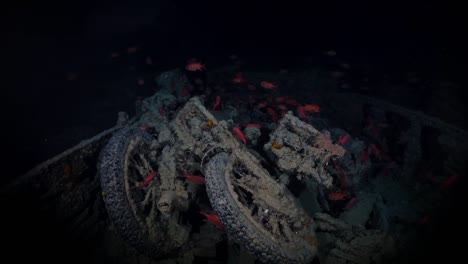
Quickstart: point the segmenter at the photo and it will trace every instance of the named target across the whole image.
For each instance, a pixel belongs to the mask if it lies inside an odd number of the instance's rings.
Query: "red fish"
[[[255,108],[259,109],[263,108],[267,106],[267,102],[266,101],[262,101],[258,103],[255,105]]]
[[[281,110],[280,112],[280,116],[281,118],[289,111],[285,110]]]
[[[357,201],[356,197],[351,198],[349,201],[348,201],[343,209],[346,210],[352,209],[351,208],[355,205]]]
[[[193,175],[185,173],[180,177],[182,177],[197,184],[205,184],[205,182],[206,182],[204,177],[196,175]]]
[[[245,145],[246,143],[246,138],[244,134],[239,127],[233,127],[232,129],[236,137],[238,137]]]
[[[219,106],[221,101],[221,97],[220,96],[216,96],[215,101],[213,104],[212,111],[216,111],[214,110]]]
[[[266,89],[273,90],[277,89],[278,87],[278,85],[268,81],[261,81],[260,84],[261,87]]]
[[[247,82],[247,81],[240,71],[238,74],[237,72],[235,76],[231,81],[232,83],[237,84],[241,84]]]
[[[362,164],[366,164],[367,163],[368,155],[366,151],[364,150],[363,149],[360,153],[361,158],[361,162]]]
[[[120,56],[119,53],[115,52],[112,52],[110,55],[111,59],[112,59],[116,58]]]
[[[396,168],[396,164],[397,166],[396,162],[392,161],[387,164],[386,165],[383,170],[383,174],[386,176],[389,176],[390,172],[390,170]]]
[[[379,149],[374,145],[376,144],[370,143],[368,149],[368,153],[367,153],[368,155],[373,154],[380,159],[382,159],[381,153]]]
[[[186,65],[185,69],[189,71],[201,71],[206,69],[204,64],[203,64],[200,62],[191,62]]]
[[[364,132],[369,134],[376,138],[378,138],[380,135],[382,131],[383,126],[379,125],[376,121],[371,118],[367,118],[366,121],[366,125],[363,129]]]
[[[153,63],[152,58],[148,56],[148,57],[145,58],[145,63],[148,65],[153,65]]]
[[[156,172],[152,171],[148,173],[144,179],[139,185],[137,188],[139,190],[143,189],[146,186],[155,178],[156,174]]]
[[[347,199],[349,196],[346,192],[338,191],[334,192],[332,192],[327,195],[329,200],[334,201],[339,201]]]
[[[336,144],[341,145],[347,142],[348,138],[348,134],[344,134],[346,135],[341,135],[338,139],[336,143]]]
[[[307,119],[307,115],[306,117],[305,111],[303,106],[298,106],[296,110],[298,114],[298,115],[302,121],[306,121]]]
[[[278,104],[279,103],[286,102],[284,101],[288,98],[284,96],[279,96],[281,97],[276,97],[275,100]]]
[[[182,91],[181,92],[181,96],[184,97],[188,95],[189,91],[187,87],[183,87]]]
[[[67,162],[68,163],[64,163],[63,170],[63,179],[65,183],[70,183],[71,179],[73,175],[73,171],[72,166],[71,164]]]
[[[221,229],[224,229],[224,225],[223,224],[220,220],[216,214],[212,213],[207,213],[203,211],[199,211],[200,215],[201,214],[206,217],[205,221],[215,225],[217,227]]]
[[[143,86],[144,84],[145,83],[143,78],[139,77],[137,80],[137,84],[140,86]]]
[[[140,50],[140,47],[138,46],[130,46],[132,47],[128,47],[127,50],[127,54],[131,54],[135,53]]]
[[[320,112],[320,106],[316,104],[307,104],[302,107],[304,107],[304,111],[309,112],[316,113]]]
[[[276,122],[280,119],[279,118],[277,114],[274,109],[273,109],[270,107],[269,106],[266,110],[267,112],[270,116],[272,120],[272,121]]]
[[[298,101],[292,98],[286,98],[285,101],[285,103],[292,106],[296,106],[300,104],[297,102]]]
[[[336,162],[335,160],[332,160],[333,165],[335,169],[338,173],[340,177],[341,188],[342,187],[344,187],[346,183],[346,176],[339,166]]]
[[[460,178],[459,177],[458,175],[453,175],[449,177],[440,185],[438,191],[441,192],[451,187],[454,183],[456,181]]]
[[[281,110],[288,111],[287,105],[286,107],[284,104],[281,104],[276,107]]]
[[[165,112],[163,108],[164,107],[160,107],[159,109],[159,113],[161,117],[165,117]]]
[[[137,127],[142,130],[147,130],[147,126],[146,126],[142,124]]]
[[[428,214],[425,215],[419,219],[418,224],[423,225],[427,224],[431,218],[432,217]]]
[[[261,129],[262,126],[260,124],[254,123],[248,123],[243,126],[245,127],[253,127],[259,129]]]

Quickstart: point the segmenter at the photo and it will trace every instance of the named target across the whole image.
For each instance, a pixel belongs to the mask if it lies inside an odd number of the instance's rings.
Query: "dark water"
[[[336,50],[340,60],[348,62],[352,65],[351,72],[358,82],[365,76],[371,76],[377,87],[383,81],[385,74],[390,75],[392,84],[406,83],[409,73],[416,73],[423,81],[424,85],[411,89],[391,91],[375,89],[369,93],[413,109],[426,110],[431,106],[423,103],[433,96],[440,82],[457,83],[457,87],[449,91],[457,101],[457,105],[468,100],[466,85],[467,54],[464,36],[466,32],[462,8],[446,3],[433,4],[422,1],[407,3],[388,2],[371,4],[322,2],[308,5],[250,3],[244,6],[235,2],[206,3],[198,1],[143,1],[136,3],[128,1],[83,1],[55,3],[41,1],[32,5],[20,4],[5,10],[7,55],[4,61],[8,68],[5,82],[6,99],[3,105],[6,163],[11,164],[5,168],[1,180],[2,184],[27,171],[37,164],[114,125],[119,111],[133,112],[133,103],[137,97],[151,95],[155,90],[153,79],[158,72],[183,66],[188,58],[195,57],[200,58],[213,68],[229,63],[228,55],[235,54],[246,60],[251,68],[263,70],[283,68],[300,69],[313,66],[327,70],[336,67],[325,60],[322,52],[331,49]],[[446,109],[436,110],[430,113],[464,128],[463,115],[461,119],[456,116],[467,111],[453,106],[453,114]],[[443,245],[457,229],[452,228],[444,232],[443,224],[437,232]],[[131,56],[124,56],[125,49],[138,44],[143,50]],[[110,60],[109,55],[116,50],[122,55],[116,60]],[[145,86],[137,86],[136,78],[145,76]],[[451,219],[461,219],[455,213],[458,208],[450,208]],[[67,73],[78,73],[76,80],[67,81]],[[144,65],[146,56],[152,56],[153,66]]]
[[[463,19],[458,8],[449,4],[432,4],[423,2],[374,4],[320,2],[308,5],[216,3],[177,1],[140,1],[136,3],[128,1],[79,1],[63,3],[44,2],[32,4],[16,4],[5,11],[7,41],[8,97],[4,112],[11,127],[8,131],[9,157],[22,165],[11,171],[10,175],[23,173],[36,164],[113,125],[118,111],[132,112],[134,99],[139,96],[146,96],[155,91],[148,80],[143,88],[135,84],[137,76],[148,76],[159,71],[183,66],[188,58],[197,57],[208,63],[211,67],[228,63],[227,56],[234,54],[246,59],[251,67],[295,69],[311,65],[303,65],[306,55],[315,67],[326,67],[320,60],[321,52],[331,49],[337,50],[340,59],[353,65],[352,73],[359,81],[365,75],[372,75],[379,80],[386,72],[396,81],[406,79],[408,73],[415,73],[434,82],[445,81],[465,83],[466,50],[463,44]],[[431,97],[431,85],[408,92],[408,96],[422,98]],[[144,51],[122,58],[126,48],[135,45],[142,47]],[[110,52],[120,51],[121,57],[117,62],[109,60]],[[150,55],[155,63],[152,67],[145,67],[143,60]],[[67,73],[79,73],[76,81],[67,81]],[[455,91],[464,100],[467,93],[463,88]],[[134,65],[135,71],[127,70]]]

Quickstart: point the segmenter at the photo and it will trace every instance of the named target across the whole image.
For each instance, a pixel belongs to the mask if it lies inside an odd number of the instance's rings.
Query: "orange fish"
[[[216,214],[212,213],[207,213],[203,211],[199,211],[199,213],[206,217],[205,221],[213,224],[219,228],[222,229],[224,229],[224,226]]]
[[[155,178],[156,174],[156,172],[152,171],[148,173],[142,182],[140,182],[139,186],[136,188],[139,190],[143,189],[146,186]]]
[[[200,62],[191,62],[186,65],[185,69],[189,71],[201,71],[206,69],[204,64],[203,64]]]
[[[261,87],[266,89],[273,90],[277,89],[278,87],[278,85],[268,81],[261,81],[260,84]]]
[[[283,148],[282,147],[282,146],[276,139],[272,144],[272,148],[277,149]]]
[[[316,104],[307,104],[303,106],[305,111],[307,112],[311,112],[316,113],[320,111],[320,106]]]
[[[182,177],[197,184],[205,184],[205,178],[201,176],[193,175],[185,173],[180,177]]]
[[[214,123],[213,120],[210,119],[206,122],[205,127],[207,129],[208,129],[212,127],[213,127]]]
[[[244,134],[240,129],[239,127],[233,127],[232,129],[236,137],[238,137],[245,145],[246,143],[246,138]]]

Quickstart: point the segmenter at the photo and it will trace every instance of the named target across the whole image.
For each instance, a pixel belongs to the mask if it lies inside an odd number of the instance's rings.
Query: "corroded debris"
[[[330,133],[326,131],[320,132],[311,125],[301,121],[290,113],[288,113],[281,119],[277,128],[270,136],[270,141],[263,148],[277,160],[277,164],[280,169],[289,174],[297,175],[298,178],[307,177],[312,177],[327,188],[331,188],[333,179],[330,174],[325,170],[325,166],[327,165],[331,158],[339,158],[343,157],[346,151],[342,146],[333,143],[330,136]]]
[[[387,262],[395,257],[395,241],[393,237],[378,229],[366,229],[363,227],[351,225],[324,213],[317,213],[314,217],[318,227],[317,232],[319,242],[319,255],[320,263],[332,264],[333,263],[357,263],[361,264],[368,263],[383,263]]]

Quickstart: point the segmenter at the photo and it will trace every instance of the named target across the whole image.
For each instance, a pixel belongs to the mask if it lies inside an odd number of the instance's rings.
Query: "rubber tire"
[[[103,197],[107,211],[112,222],[123,239],[142,253],[153,257],[157,257],[163,253],[158,251],[158,249],[154,243],[150,243],[137,221],[130,206],[124,187],[124,159],[127,148],[130,141],[138,138],[146,143],[150,144],[152,140],[152,136],[148,133],[138,128],[128,127],[120,130],[114,134],[100,154],[100,159],[98,167],[100,174],[101,185],[103,193]]]
[[[208,163],[204,171],[208,196],[213,208],[224,225],[230,237],[235,241],[244,247],[262,263],[310,263],[316,255],[315,252],[304,250],[300,251],[288,252],[285,246],[266,237],[253,226],[247,218],[242,214],[233,198],[230,194],[225,177],[221,177],[227,164],[229,157],[229,153],[219,153],[212,158]]]

